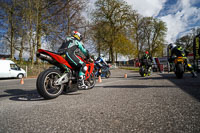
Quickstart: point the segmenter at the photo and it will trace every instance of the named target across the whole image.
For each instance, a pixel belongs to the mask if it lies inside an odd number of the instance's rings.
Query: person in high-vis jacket
[[[88,50],[86,50],[82,42],[81,43],[82,37],[80,33],[76,31],[72,31],[72,35],[69,37],[67,37],[66,42],[65,40],[59,49],[58,52],[63,53],[63,51],[66,55],[65,58],[71,66],[77,69],[79,69],[79,75],[78,84],[79,88],[86,89],[87,89],[87,87],[84,83],[85,75],[85,73],[87,69],[86,64],[80,60],[77,56],[76,51],[79,50],[89,59],[89,54]]]
[[[174,54],[176,57],[184,57],[185,59],[185,63],[187,67],[186,69],[191,72],[191,73],[193,77],[197,77],[197,75],[194,71],[193,67],[191,65],[187,65],[189,64],[189,60],[188,60],[187,56],[189,52],[180,46],[178,46],[172,43],[171,42],[168,46],[168,48],[171,52],[170,51],[171,54],[169,56],[169,61],[170,63],[174,61],[174,56],[173,58]]]

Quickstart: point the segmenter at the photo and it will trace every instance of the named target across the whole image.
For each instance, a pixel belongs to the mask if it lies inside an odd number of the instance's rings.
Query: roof
[[[0,58],[0,63],[4,62],[5,63],[15,63],[13,61],[9,60],[1,60]]]

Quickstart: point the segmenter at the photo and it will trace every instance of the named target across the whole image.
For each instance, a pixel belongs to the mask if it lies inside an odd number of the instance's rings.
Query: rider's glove
[[[91,58],[89,58],[89,62],[93,62],[93,59]]]
[[[57,54],[61,55],[65,54],[65,49],[59,49],[57,53]]]
[[[89,59],[90,57],[89,51],[87,50],[86,49],[87,53],[86,58]]]

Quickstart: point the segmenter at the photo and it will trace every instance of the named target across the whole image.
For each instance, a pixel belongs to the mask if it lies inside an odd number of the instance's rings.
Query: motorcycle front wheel
[[[58,97],[63,91],[64,85],[55,85],[55,81],[61,77],[61,72],[59,70],[55,69],[48,69],[46,70],[41,73],[40,74],[37,79],[36,85],[38,93],[45,99],[52,99]]]
[[[95,85],[96,83],[96,79],[94,73],[91,73],[90,77],[85,81],[85,83],[88,87],[88,89],[92,89]]]
[[[147,76],[146,75],[145,71],[143,67],[141,67],[139,71],[140,75],[143,77]]]

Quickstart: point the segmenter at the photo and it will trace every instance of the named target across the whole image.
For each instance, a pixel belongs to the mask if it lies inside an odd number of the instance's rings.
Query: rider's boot
[[[85,76],[83,75],[79,77],[78,82],[78,88],[81,89],[88,89],[88,87],[89,86],[85,85],[84,80],[85,80]]]
[[[149,67],[148,70],[148,76],[152,75],[151,74],[151,67]]]
[[[195,78],[197,78],[197,74],[193,71],[190,73],[192,73],[192,77]]]

